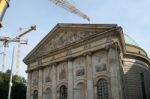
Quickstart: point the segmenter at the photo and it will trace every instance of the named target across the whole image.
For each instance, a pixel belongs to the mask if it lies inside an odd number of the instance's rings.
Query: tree
[[[12,77],[13,87],[12,85],[11,99],[26,99],[26,87],[25,82],[26,82],[25,78],[22,77],[17,75],[15,75]],[[0,99],[7,99],[8,97],[9,84],[10,74],[10,70],[8,70],[4,73],[0,72]]]

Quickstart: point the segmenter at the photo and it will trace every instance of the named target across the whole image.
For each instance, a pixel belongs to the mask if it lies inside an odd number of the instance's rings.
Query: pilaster
[[[53,98],[51,99],[56,99],[57,95],[57,89],[56,91],[57,83],[57,74],[56,67],[56,63],[55,63],[53,64],[52,65],[52,96]]]
[[[92,53],[90,52],[86,53],[85,54],[86,59],[87,73],[87,99],[94,99],[94,93],[93,90],[94,92],[93,88],[94,90],[93,85],[93,77],[92,64]]]
[[[27,99],[31,99],[31,93],[32,95],[31,88],[31,73],[28,73],[27,86],[27,94],[26,92]]]
[[[109,46],[108,53],[108,60],[110,68],[111,83],[110,81],[111,85],[111,99],[123,99],[122,93],[123,95],[122,91],[122,87],[121,76],[120,71],[121,73],[120,69],[119,58],[119,53],[118,46],[115,42],[113,45]]]
[[[68,99],[73,99],[73,84],[74,86],[73,81],[73,65],[72,58],[69,58],[68,61]]]
[[[38,79],[39,77],[38,81],[39,79],[38,84],[38,99],[42,99],[42,95],[43,91],[42,88],[43,90],[43,69],[39,69],[39,75]]]

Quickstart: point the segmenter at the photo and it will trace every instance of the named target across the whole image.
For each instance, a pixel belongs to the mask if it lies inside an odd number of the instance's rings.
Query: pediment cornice
[[[28,54],[24,60],[25,64],[27,60],[29,60],[40,57],[49,53],[55,52],[56,51],[61,50],[68,46],[69,45],[75,44],[77,42],[81,42],[85,40],[89,41],[88,40],[87,38],[89,38],[100,33],[102,33],[113,28],[115,28],[118,26],[116,25],[98,25],[88,24],[84,25],[80,24],[63,24],[59,24],[55,26],[50,33],[48,33],[40,43]]]

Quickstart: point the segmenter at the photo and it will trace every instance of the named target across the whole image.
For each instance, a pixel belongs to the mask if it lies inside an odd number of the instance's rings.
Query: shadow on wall
[[[150,69],[147,67],[141,64],[140,65],[137,61],[135,62],[125,62],[125,66],[123,67],[124,69],[124,81],[125,95],[126,99],[150,99]]]

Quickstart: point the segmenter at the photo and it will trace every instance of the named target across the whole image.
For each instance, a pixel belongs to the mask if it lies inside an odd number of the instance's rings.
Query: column
[[[43,69],[39,69],[39,73],[38,82],[38,99],[42,99],[42,95],[43,91],[42,88],[43,90]]]
[[[108,62],[110,69],[111,83],[110,81],[111,85],[111,96],[112,94],[111,98],[114,99],[123,99],[122,94],[122,89],[121,84],[122,86],[121,79],[120,67],[119,60],[119,51],[117,51],[117,45],[116,44],[112,44],[114,45],[110,46],[108,53]]]
[[[89,53],[86,53],[86,59],[87,73],[87,99],[94,99],[94,93],[93,90],[94,92],[93,83],[93,77],[92,64],[92,56],[91,58],[92,53],[91,52],[87,52]]]
[[[68,99],[73,99],[73,85],[74,87],[73,80],[74,80],[73,77],[73,65],[72,58],[69,58],[68,61]]]
[[[51,99],[57,99],[57,73],[56,68],[56,64],[55,62],[52,66],[52,96],[53,98]]]
[[[32,94],[31,90],[30,86],[31,88],[31,74],[32,76],[31,72],[28,73],[27,86],[27,91],[26,95],[27,99],[31,99],[31,94]]]

